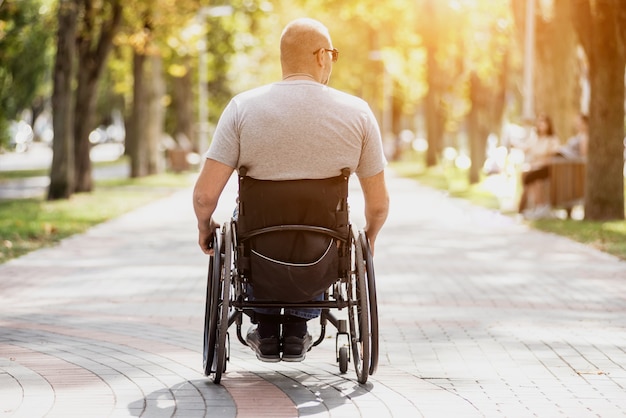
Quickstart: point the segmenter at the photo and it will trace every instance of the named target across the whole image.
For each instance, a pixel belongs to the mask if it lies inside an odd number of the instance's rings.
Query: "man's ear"
[[[315,54],[316,61],[319,67],[324,67],[324,64],[323,59],[324,55],[320,53],[323,50],[318,50]]]

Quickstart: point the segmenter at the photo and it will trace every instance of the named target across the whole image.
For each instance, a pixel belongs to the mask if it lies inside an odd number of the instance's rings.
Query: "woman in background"
[[[526,214],[527,208],[532,208],[533,217],[544,217],[549,215],[551,209],[549,203],[547,189],[548,185],[546,180],[547,178],[548,162],[555,154],[559,150],[560,144],[559,138],[555,135],[550,117],[544,114],[538,116],[535,127],[526,142],[517,147],[524,151],[525,159],[525,163],[522,175],[522,182],[523,188],[519,206],[519,212]]]

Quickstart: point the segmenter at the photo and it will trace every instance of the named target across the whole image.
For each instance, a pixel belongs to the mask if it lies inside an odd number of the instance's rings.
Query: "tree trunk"
[[[194,135],[194,125],[195,121],[193,107],[193,95],[191,71],[187,61],[185,64],[187,71],[183,76],[179,77],[175,76],[171,78],[171,82],[172,108],[175,114],[175,121],[173,130],[176,140],[181,136],[186,137],[186,140],[192,142],[192,150],[195,152],[200,152],[200,146],[197,135]],[[178,144],[184,146],[187,144]]]
[[[473,104],[468,116],[468,134],[470,146],[470,156],[471,164],[469,172],[469,184],[477,184],[480,180],[480,176],[481,170],[485,162],[486,144],[489,133],[485,119],[485,113],[480,109],[474,109]]]
[[[429,17],[423,21],[422,35],[426,51],[426,74],[428,89],[425,99],[425,112],[426,132],[428,144],[428,149],[426,155],[426,165],[429,167],[436,165],[440,154],[442,150],[445,121],[445,116],[442,108],[441,93],[440,89],[443,88],[441,79],[441,75],[444,71],[440,68],[437,59],[439,47],[438,29],[440,24],[437,7],[437,0],[427,0],[425,4],[425,15]]]
[[[624,178],[623,174],[624,103],[625,94],[624,83],[624,71],[626,60],[624,45],[626,38],[626,3],[619,0],[575,0],[572,5],[572,19],[581,44],[585,50],[589,63],[590,98],[588,158],[585,193],[585,220],[624,220]]]
[[[572,0],[554,0],[551,13],[547,16],[541,14],[541,8],[536,6],[535,24],[534,97],[532,98],[535,112],[547,114],[553,122],[555,132],[564,143],[573,133],[573,118],[581,111],[579,78],[581,74],[577,54],[577,46],[576,39],[569,16],[574,8]],[[512,0],[512,9],[517,28],[517,37],[519,44],[523,45],[526,23],[526,4],[528,0]],[[538,0],[533,0],[539,6],[542,2]]]
[[[624,178],[623,174],[624,134],[624,89],[625,61],[623,48],[619,36],[620,26],[626,25],[626,22],[618,20],[619,14],[615,12],[616,7],[626,8],[625,4],[618,1],[619,6],[609,0],[602,1],[598,0],[591,28],[590,49],[587,53],[589,58],[589,69],[591,90],[590,103],[589,151],[586,182],[585,207],[585,219],[598,220],[624,219]]]
[[[53,145],[53,156],[50,177],[50,185],[48,191],[48,200],[63,199],[69,198],[74,191],[74,165],[73,132],[72,83],[74,71],[73,67],[75,52],[77,6],[73,0],[62,0],[59,5],[58,18],[58,28],[57,51],[54,72],[54,89],[52,97],[53,121],[54,140]]]
[[[471,107],[468,117],[468,130],[471,164],[469,175],[469,183],[474,184],[480,182],[480,174],[486,159],[487,140],[490,133],[497,132],[501,129],[501,123],[506,101],[506,89],[508,65],[508,57],[505,53],[500,63],[500,71],[497,77],[485,81],[474,71],[470,74],[469,85],[469,92]]]
[[[135,52],[133,56],[133,94],[132,115],[130,121],[130,128],[127,137],[127,145],[131,163],[131,177],[135,178],[147,176],[148,172],[147,154],[144,149],[145,147],[145,133],[144,129],[148,126],[149,116],[148,95],[144,77],[144,69],[146,57],[143,53]]]
[[[545,113],[552,119],[555,133],[563,143],[575,133],[573,121],[581,109],[580,97],[581,91],[579,83],[580,75],[577,53],[577,42],[570,17],[571,0],[554,0],[553,16],[547,19],[537,16],[536,21],[535,55],[536,61],[534,82],[535,86],[535,106],[537,113]]]
[[[76,192],[89,192],[93,190],[92,168],[90,156],[91,145],[89,139],[89,135],[94,126],[94,113],[96,105],[96,100],[97,80],[94,76],[90,63],[84,56],[81,55],[76,94],[74,129],[74,144],[76,171]]]
[[[444,118],[441,106],[440,92],[438,90],[438,72],[440,71],[436,62],[436,48],[427,48],[427,75],[428,91],[426,95],[425,106],[425,117],[428,147],[426,155],[426,165],[429,167],[436,165],[438,161],[438,157],[442,150],[444,123]]]
[[[490,121],[493,110],[491,106],[492,102],[490,95],[491,91],[482,81],[476,73],[472,72],[470,76],[470,94],[471,108],[468,117],[468,131],[471,165],[469,175],[469,183],[474,184],[478,183],[480,179],[480,173],[485,161],[486,148],[487,138],[490,132],[491,125]]]
[[[165,85],[163,77],[161,57],[156,55],[145,55],[135,51],[133,68],[134,80],[132,115],[130,123],[130,133],[127,144],[131,161],[131,177],[136,178],[158,173],[163,171],[164,164],[160,151],[160,141],[163,135],[164,115],[164,109],[162,100],[165,93]]]
[[[112,46],[113,39],[119,27],[122,14],[122,7],[119,0],[113,0],[108,3],[108,10],[96,8],[93,0],[82,0],[83,6],[82,14],[83,28],[77,39],[79,59],[79,65],[74,126],[74,134],[76,165],[76,192],[90,192],[93,188],[91,169],[89,134],[94,127],[93,122],[96,100],[97,84]],[[105,11],[107,14],[105,19],[102,15]]]
[[[166,93],[165,84],[162,67],[162,58],[155,54],[150,56],[147,63],[148,87],[148,123],[145,128],[146,136],[146,147],[148,167],[147,170],[148,174],[156,174],[163,171],[164,163],[160,150],[160,145],[163,134],[164,119],[165,115],[163,103],[163,98]]]

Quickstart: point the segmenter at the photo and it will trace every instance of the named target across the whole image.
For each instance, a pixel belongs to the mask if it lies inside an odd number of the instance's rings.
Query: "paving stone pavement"
[[[374,417],[624,417],[626,413],[626,262],[559,237],[535,231],[513,220],[389,174],[392,207],[389,220],[379,239],[375,256],[381,335],[380,367],[365,385],[358,385],[352,368],[342,376],[335,362],[333,335],[309,352],[304,362],[267,364],[258,361],[250,350],[231,337],[231,360],[221,385],[215,385],[202,374],[202,335],[207,258],[198,250],[190,190],[186,190],[68,239],[57,245],[0,265],[0,416],[15,417]],[[234,205],[234,182],[230,182],[216,217],[226,221]],[[352,223],[363,225],[357,182],[351,181]]]

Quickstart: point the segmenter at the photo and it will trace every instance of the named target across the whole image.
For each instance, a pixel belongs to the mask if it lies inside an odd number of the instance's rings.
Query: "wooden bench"
[[[549,193],[551,206],[555,209],[565,209],[569,219],[573,207],[584,203],[586,168],[586,163],[582,160],[560,159],[553,159],[549,165]]]

